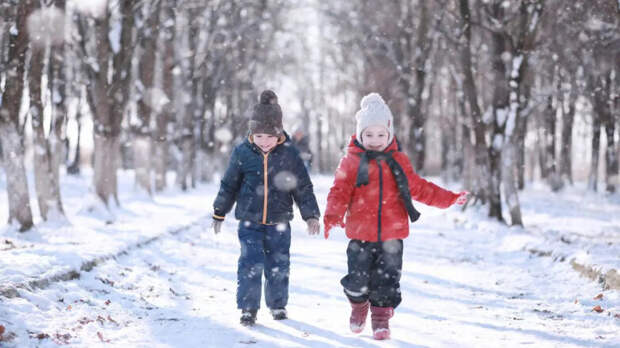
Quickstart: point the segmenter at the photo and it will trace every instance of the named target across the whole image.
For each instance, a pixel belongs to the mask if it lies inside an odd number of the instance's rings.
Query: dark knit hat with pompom
[[[270,90],[264,90],[260,96],[260,102],[254,106],[249,123],[250,134],[263,133],[278,136],[282,135],[283,131],[282,120],[282,112],[278,102],[277,94]]]

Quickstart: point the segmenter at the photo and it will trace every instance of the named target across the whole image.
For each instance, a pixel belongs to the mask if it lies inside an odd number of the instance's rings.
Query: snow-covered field
[[[457,207],[441,210],[416,204],[423,216],[412,228],[412,235],[405,243],[402,283],[403,300],[391,322],[392,340],[385,342],[374,341],[369,326],[358,336],[348,330],[349,306],[338,283],[346,270],[346,238],[341,230],[333,231],[329,240],[308,236],[300,218],[293,221],[289,320],[274,321],[264,307],[259,313],[255,328],[240,327],[235,302],[236,268],[239,246],[236,236],[236,221],[229,215],[219,236],[211,233],[207,216],[218,185],[205,185],[186,193],[172,189],[152,199],[133,193],[132,173],[121,173],[121,207],[109,215],[94,203],[88,191],[89,178],[63,177],[63,196],[70,224],[57,221],[39,224],[36,230],[20,235],[12,226],[0,229],[0,290],[82,267],[82,262],[103,256],[116,255],[88,272],[81,272],[79,279],[54,283],[44,289],[19,289],[20,297],[8,298],[0,296],[0,325],[5,328],[0,347],[53,347],[66,344],[75,346],[164,347],[491,347],[503,346],[566,347],[620,347],[620,290],[603,290],[601,285],[576,273],[568,261],[574,258],[598,269],[620,269],[620,197],[588,193],[579,186],[558,194],[551,194],[546,187],[534,185],[521,195],[526,228],[509,228],[485,218],[485,209],[469,209],[463,213]],[[326,176],[314,176],[315,189],[322,209],[332,179]],[[6,189],[0,190],[0,221],[6,221]],[[527,250],[537,250],[550,255],[541,257]],[[154,237],[159,237],[139,247],[131,247]],[[592,310],[600,305],[601,313]]]

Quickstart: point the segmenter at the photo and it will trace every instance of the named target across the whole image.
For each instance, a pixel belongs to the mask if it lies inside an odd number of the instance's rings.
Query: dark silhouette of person
[[[310,172],[312,164],[312,158],[313,156],[309,144],[309,138],[307,134],[301,129],[297,129],[293,134],[292,139],[293,144],[298,150],[305,166],[308,172]]]

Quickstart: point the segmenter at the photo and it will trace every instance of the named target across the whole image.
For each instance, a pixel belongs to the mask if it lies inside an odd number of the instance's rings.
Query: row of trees
[[[9,200],[9,223],[16,222],[22,231],[29,229],[33,222],[25,170],[26,126],[31,125],[36,193],[42,219],[63,214],[59,183],[59,168],[66,160],[68,173],[79,173],[81,134],[92,134],[94,139],[93,164],[94,173],[93,186],[96,194],[104,204],[118,203],[116,175],[121,153],[130,158],[138,186],[149,194],[165,189],[165,175],[172,162],[176,171],[176,182],[183,190],[220,168],[205,158],[214,158],[221,143],[228,143],[244,131],[243,113],[256,98],[255,82],[260,80],[259,68],[270,56],[271,39],[277,32],[283,7],[267,0],[213,1],[185,0],[70,2],[63,0],[11,0],[0,3],[1,28],[0,57],[2,92],[0,111],[0,139]],[[67,127],[78,124],[77,139],[67,138]],[[92,119],[92,132],[84,132],[81,125],[84,118]],[[231,129],[217,137],[216,127]],[[63,151],[68,143],[71,151]]]
[[[477,203],[488,204],[490,216],[503,221],[506,206],[511,224],[522,224],[518,193],[525,185],[526,168],[535,165],[554,191],[573,182],[573,167],[590,164],[589,188],[596,191],[599,180],[601,129],[605,138],[604,189],[613,193],[618,183],[618,94],[620,62],[620,4],[615,0],[444,0],[430,1],[416,0],[325,2],[313,0],[183,0],[66,2],[62,0],[11,0],[0,3],[0,90],[0,143],[9,196],[9,219],[27,230],[33,224],[24,165],[25,148],[32,146],[37,200],[43,218],[63,213],[59,184],[59,167],[66,163],[68,173],[79,173],[81,134],[93,135],[94,191],[104,204],[118,203],[116,172],[119,164],[135,169],[137,186],[149,194],[165,189],[167,169],[176,171],[176,184],[184,190],[222,170],[232,145],[247,134],[247,113],[261,89],[273,86],[282,98],[286,124],[300,125],[310,135],[317,171],[331,174],[355,125],[353,116],[362,95],[376,90],[387,100],[395,116],[396,135],[420,172],[428,174],[439,157],[442,175],[451,180],[461,179],[475,195]],[[589,156],[574,151],[577,124],[588,124]],[[92,119],[92,130],[80,127]]]
[[[596,191],[599,178],[599,155],[601,128],[606,136],[604,183],[607,192],[614,192],[618,183],[618,127],[620,120],[618,90],[620,79],[620,4],[614,0],[580,1],[542,0],[498,1],[490,0],[463,0],[425,1],[395,0],[379,5],[372,1],[357,1],[322,6],[321,12],[326,23],[330,23],[335,33],[334,40],[338,45],[332,63],[338,72],[361,79],[349,78],[348,90],[356,90],[358,95],[377,90],[387,99],[397,117],[395,123],[399,138],[412,157],[415,168],[423,172],[427,163],[428,131],[437,134],[441,145],[441,166],[444,174],[452,179],[462,177],[479,202],[488,204],[490,216],[503,221],[502,205],[508,206],[511,224],[523,224],[517,192],[525,186],[526,151],[535,152],[540,166],[540,175],[556,190],[572,182],[573,158],[578,157],[581,166],[585,156],[572,150],[575,117],[579,115],[591,128],[591,153],[589,187]],[[526,138],[534,138],[535,147],[526,147]],[[338,91],[342,87],[334,83],[331,90]],[[350,57],[357,57],[356,64],[350,64]],[[431,116],[439,119],[429,126]]]

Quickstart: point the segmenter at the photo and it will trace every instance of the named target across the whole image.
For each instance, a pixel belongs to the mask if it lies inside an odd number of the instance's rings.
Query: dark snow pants
[[[350,240],[347,250],[348,274],[340,281],[349,300],[353,302],[364,302],[369,299],[371,305],[381,307],[391,307],[396,308],[401,302],[400,280],[402,268],[403,240],[398,239],[382,242],[368,242],[357,240]]]
[[[286,306],[288,299],[290,253],[289,255],[291,232],[289,223],[274,225],[265,225],[241,220],[238,230],[241,252],[238,262],[237,281],[237,305],[239,309],[251,310],[260,308],[262,275],[265,275],[265,301],[268,308],[282,308]]]

